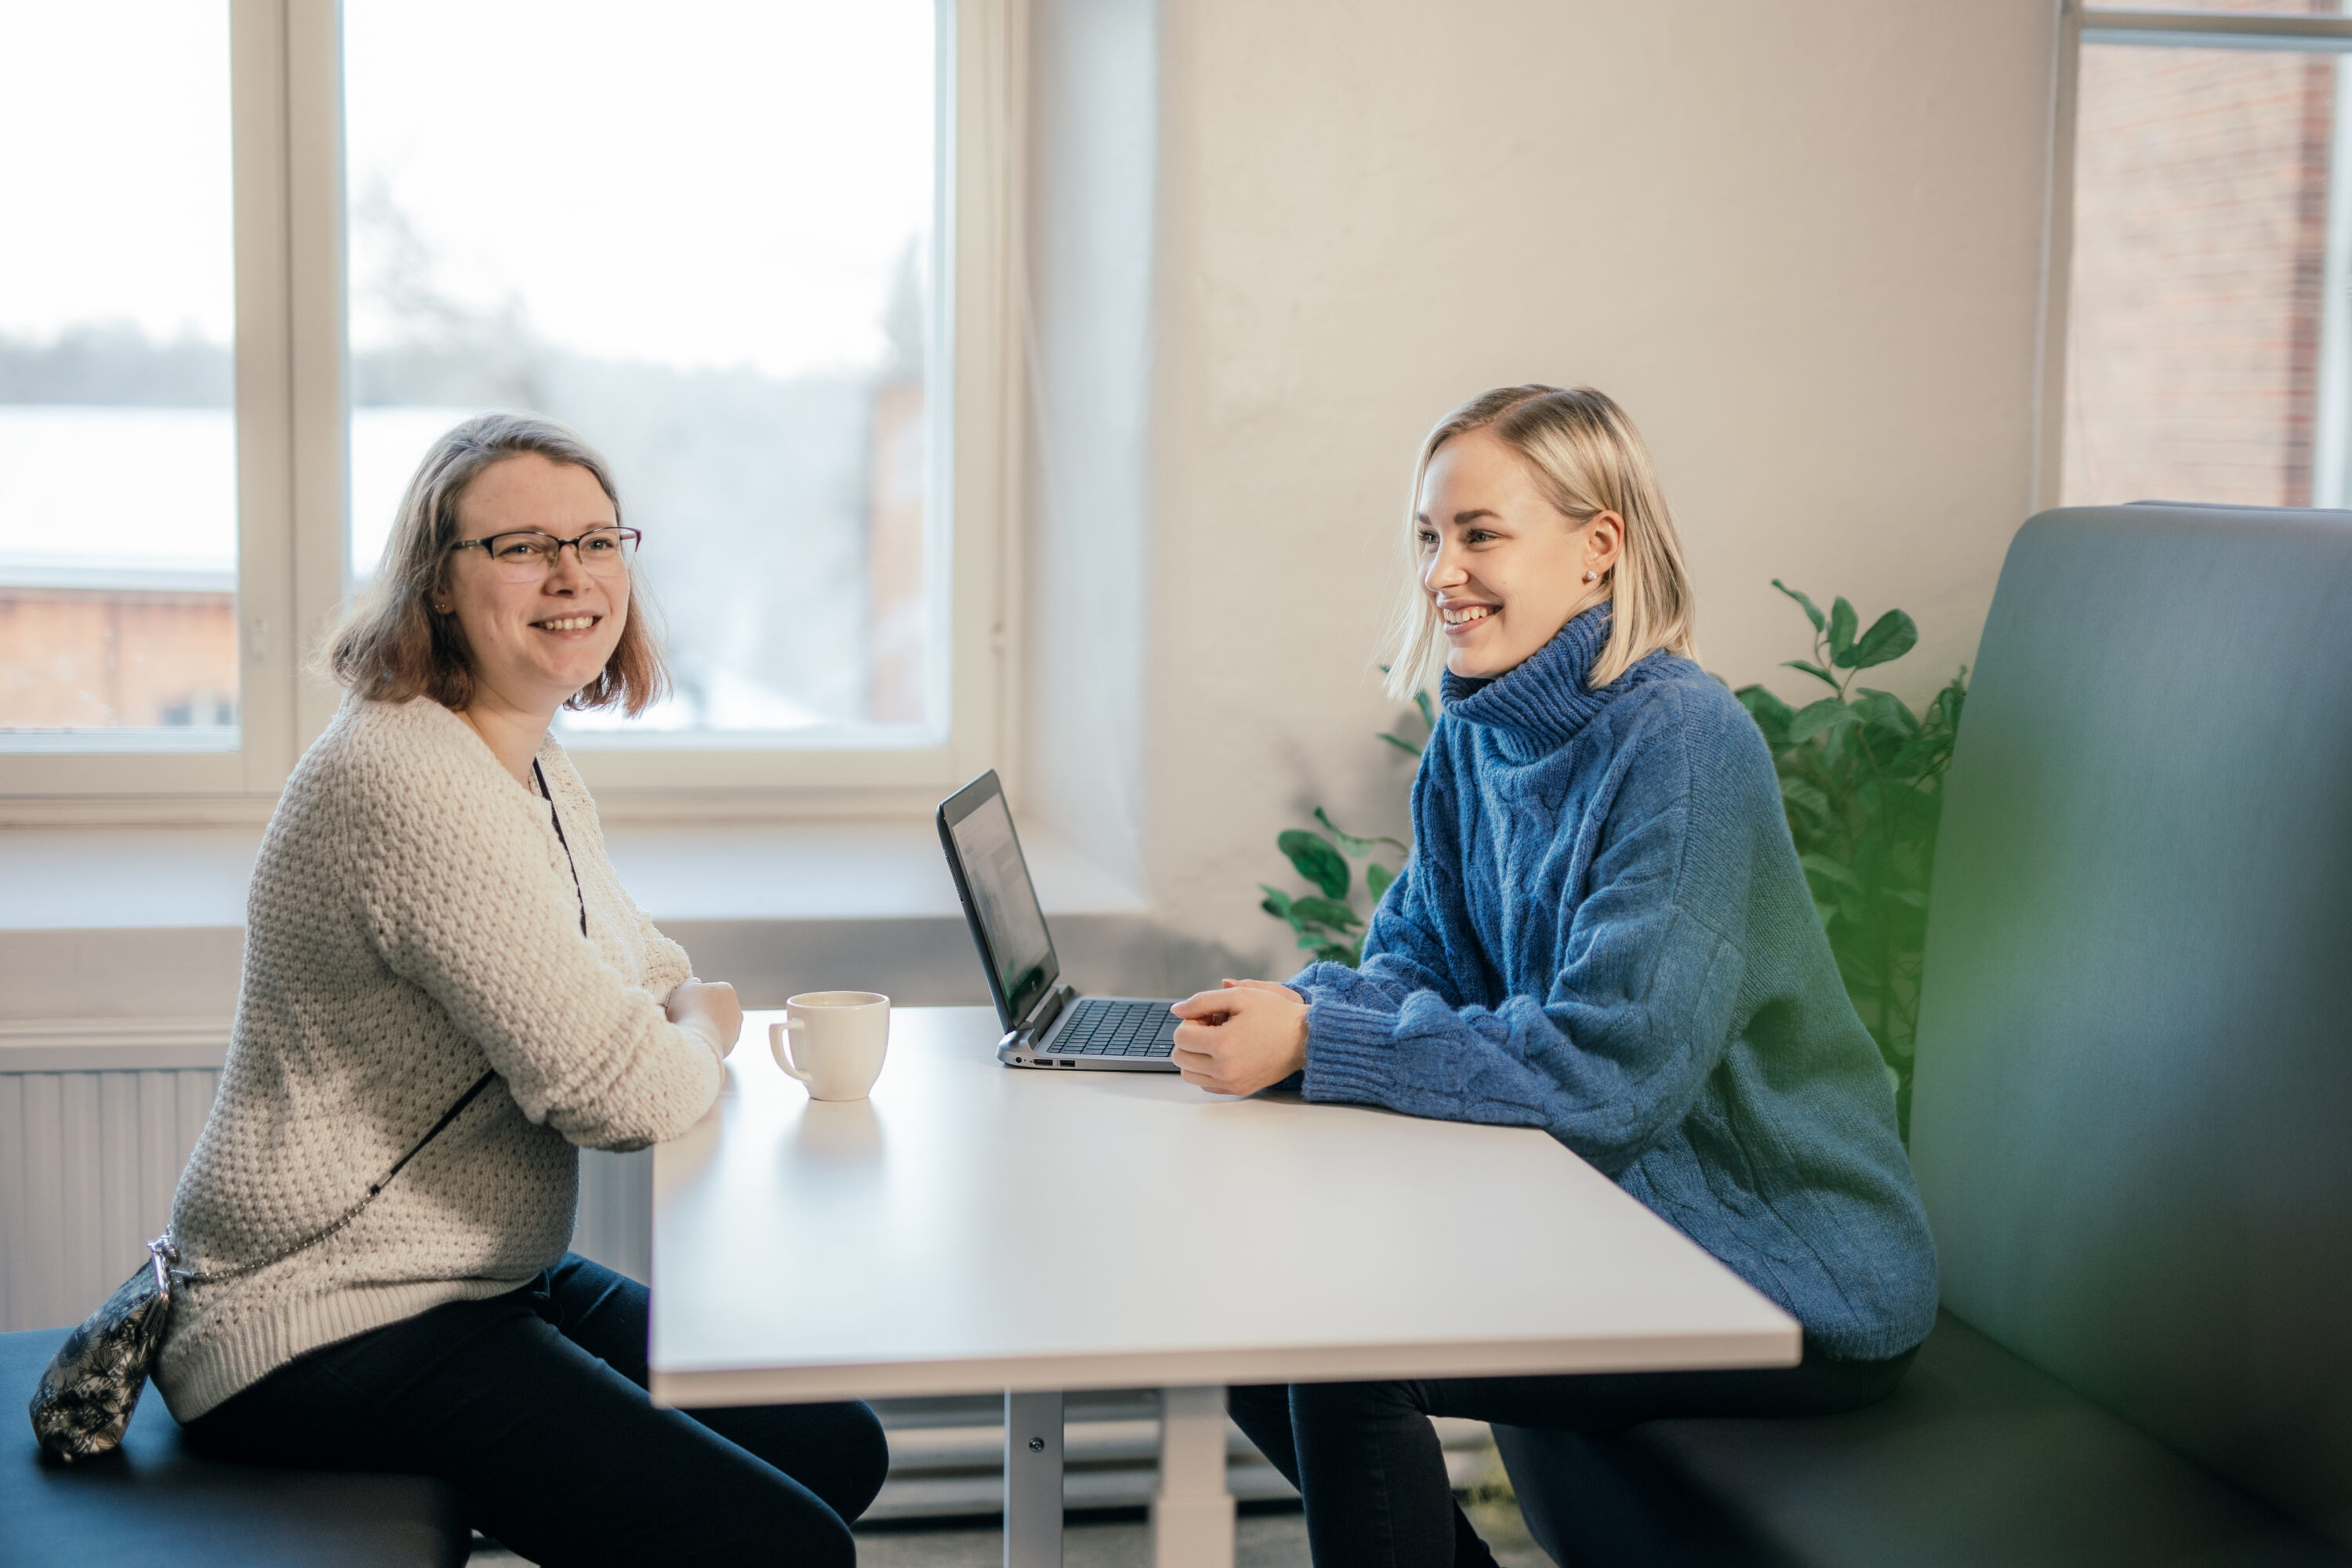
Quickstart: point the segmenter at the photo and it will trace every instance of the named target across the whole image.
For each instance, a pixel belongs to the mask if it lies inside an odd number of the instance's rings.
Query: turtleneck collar
[[[1483,679],[1444,674],[1441,686],[1445,718],[1499,732],[1510,752],[1536,753],[1552,751],[1567,743],[1622,689],[1633,671],[1598,691],[1588,685],[1588,678],[1607,640],[1611,621],[1610,606],[1603,603],[1573,617],[1552,639],[1519,665],[1495,678]]]

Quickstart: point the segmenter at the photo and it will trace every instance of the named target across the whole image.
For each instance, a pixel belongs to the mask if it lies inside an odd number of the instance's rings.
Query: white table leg
[[[1213,1385],[1163,1389],[1160,1488],[1150,1510],[1156,1568],[1234,1568],[1235,1503],[1227,1488],[1225,1389]]]
[[[1004,1509],[1003,1512],[1004,1568],[1063,1568],[1064,1395],[1056,1391],[1045,1393],[1007,1393],[1005,1403]]]

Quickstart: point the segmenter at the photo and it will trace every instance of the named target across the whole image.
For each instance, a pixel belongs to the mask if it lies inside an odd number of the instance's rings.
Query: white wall
[[[1408,761],[1370,738],[1394,718],[1371,668],[1412,447],[1434,417],[1472,392],[1524,379],[1599,384],[1627,405],[1653,446],[1696,573],[1705,662],[1726,678],[1801,690],[1776,662],[1803,654],[1804,623],[1769,579],[1915,614],[1926,640],[1885,682],[1916,696],[1971,656],[2006,541],[2029,510],[2036,315],[2053,10],[2052,0],[1789,0],[1763,7],[1702,0],[1524,0],[1439,7],[1394,0],[1192,0],[1160,14],[1150,585],[1143,595],[1141,805],[1129,826],[1162,921],[1199,963],[1232,948],[1286,973],[1287,935],[1255,910],[1255,883],[1285,872],[1270,841],[1318,802],[1350,824],[1401,826]],[[1043,637],[1041,658],[1083,658]]]
[[[1010,781],[1024,817],[1044,822],[1110,876],[1139,888],[1148,879],[1136,824],[1141,820],[1143,638],[1138,635],[1148,567],[1156,144],[1155,0],[1033,0],[1029,9],[1026,286],[1021,299],[1029,395],[1026,485],[1031,528],[1024,585],[1023,710],[1048,718],[1028,728],[1029,753]]]

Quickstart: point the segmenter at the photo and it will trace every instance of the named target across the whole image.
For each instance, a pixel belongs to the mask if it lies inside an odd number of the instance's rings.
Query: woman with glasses
[[[578,436],[543,420],[494,414],[467,421],[438,439],[410,482],[371,593],[333,639],[327,659],[350,695],[289,780],[253,875],[239,1013],[219,1091],[175,1199],[171,1237],[182,1274],[154,1382],[196,1446],[224,1456],[294,1465],[418,1472],[447,1479],[472,1499],[480,1528],[541,1563],[854,1563],[848,1526],[880,1489],[887,1451],[874,1415],[858,1403],[684,1412],[656,1409],[646,1395],[648,1298],[644,1287],[570,1252],[580,1147],[628,1151],[682,1133],[714,1104],[742,1017],[730,986],[703,982],[624,890],[605,856],[593,803],[549,728],[560,708],[645,710],[665,685],[660,652],[632,591],[636,530],[625,527],[607,466]]]

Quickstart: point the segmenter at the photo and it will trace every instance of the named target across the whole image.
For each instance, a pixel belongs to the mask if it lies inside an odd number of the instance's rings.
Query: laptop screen
[[[1033,888],[1007,806],[992,772],[946,803],[940,810],[941,825],[950,837],[974,932],[992,973],[1001,1014],[1007,1027],[1016,1026],[1059,973],[1045,921]]]

